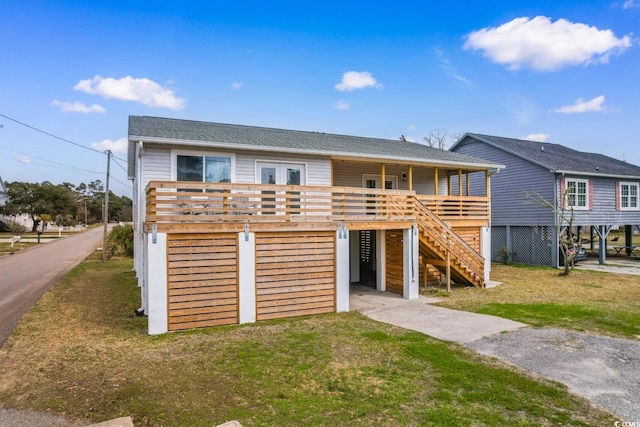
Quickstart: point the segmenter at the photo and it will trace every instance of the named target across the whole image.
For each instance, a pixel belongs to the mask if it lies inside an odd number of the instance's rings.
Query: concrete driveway
[[[424,333],[439,339],[464,345],[468,348],[486,355],[496,357],[513,365],[549,379],[566,385],[570,391],[584,397],[627,422],[640,422],[640,395],[637,391],[640,380],[640,341],[611,338],[549,328],[535,329],[521,323],[497,317],[448,309],[431,305],[438,299],[421,297],[414,300],[408,300],[387,292],[379,292],[371,288],[352,286],[350,301],[351,310],[357,311],[375,320]]]
[[[623,274],[640,275],[640,259],[629,257],[615,257],[609,256],[606,260],[605,264],[600,265],[597,258],[590,257],[588,260],[579,262],[575,268],[579,270],[589,270],[606,272]]]

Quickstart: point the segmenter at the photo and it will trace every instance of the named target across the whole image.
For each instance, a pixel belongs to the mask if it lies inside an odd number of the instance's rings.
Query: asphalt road
[[[98,227],[78,234],[58,239],[54,242],[47,243],[10,255],[0,257],[0,346],[2,346],[21,318],[42,296],[56,282],[97,248],[102,247],[103,227]]]

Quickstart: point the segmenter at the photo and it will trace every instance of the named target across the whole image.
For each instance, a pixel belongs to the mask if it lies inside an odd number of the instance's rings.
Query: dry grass
[[[146,319],[133,315],[140,300],[129,260],[102,262],[90,258],[59,283],[24,318],[0,351],[0,406],[52,412],[85,422],[97,422],[120,416],[132,416],[136,426],[212,426],[234,418],[246,426],[263,425],[612,425],[615,418],[567,392],[563,386],[534,378],[457,346],[418,333],[375,322],[354,312],[258,323],[253,325],[224,327],[152,337],[146,335]]]
[[[448,297],[440,291],[438,295],[443,297],[442,306],[469,311],[500,315],[537,326],[554,326],[620,337],[633,338],[640,335],[640,276],[579,270],[573,270],[568,277],[559,276],[556,269],[541,267],[533,267],[493,264],[492,279],[501,282],[500,286],[488,289],[455,288]],[[438,292],[431,289],[428,294]]]

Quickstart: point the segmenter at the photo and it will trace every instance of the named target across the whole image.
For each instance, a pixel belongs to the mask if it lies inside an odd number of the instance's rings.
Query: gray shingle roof
[[[285,152],[293,152],[345,157],[371,158],[422,163],[442,163],[480,169],[498,167],[499,165],[472,157],[415,143],[396,140],[339,135],[316,132],[289,130],[230,124],[141,116],[129,116],[129,139],[133,141],[142,140],[171,143],[178,141],[209,144],[213,146],[237,147],[239,149],[255,149]]]
[[[600,154],[578,151],[558,144],[546,143],[502,137],[478,134],[467,134],[467,135],[506,151],[513,153],[549,169],[555,172],[577,172],[590,175],[604,175],[640,177],[640,167],[629,163]]]

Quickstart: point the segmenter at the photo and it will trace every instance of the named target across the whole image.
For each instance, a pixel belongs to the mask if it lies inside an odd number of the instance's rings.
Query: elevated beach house
[[[129,117],[128,173],[134,188],[135,264],[142,295],[142,308],[149,320],[149,334],[185,329],[348,310],[350,283],[370,284],[379,290],[397,293],[406,298],[417,298],[419,284],[428,280],[449,280],[482,288],[490,272],[490,177],[501,165],[464,155],[404,141],[151,117]],[[469,184],[474,176],[484,184],[473,190]]]
[[[598,241],[599,261],[604,264],[606,256],[606,239],[610,231],[622,227],[626,229],[625,244],[613,247],[618,253],[630,255],[638,248],[632,245],[632,231],[640,226],[640,167],[602,154],[582,152],[562,145],[494,136],[468,133],[458,140],[450,150],[462,154],[481,157],[507,166],[491,181],[493,189],[491,211],[492,243],[492,258],[496,259],[501,248],[508,248],[515,263],[557,266],[562,263],[557,242],[558,232],[564,233],[565,221],[560,225],[557,213],[563,209],[568,213],[573,209],[573,224],[584,232],[584,240],[594,249],[594,241]],[[533,202],[530,195],[538,195],[551,204],[555,209]]]

